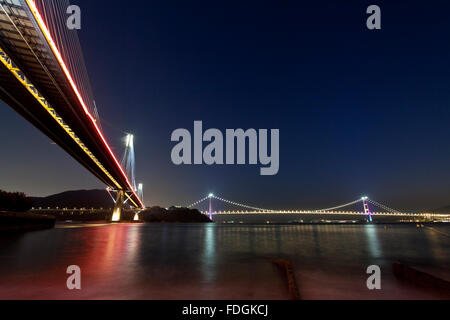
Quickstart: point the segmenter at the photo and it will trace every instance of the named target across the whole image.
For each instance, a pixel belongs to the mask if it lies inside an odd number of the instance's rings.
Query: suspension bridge
[[[113,192],[115,205],[112,217],[112,221],[120,221],[123,208],[127,202],[137,209],[145,207],[142,198],[142,185],[136,186],[134,171],[134,157],[133,136],[128,134],[125,155],[120,164],[102,131],[98,110],[94,99],[76,30],[69,30],[66,25],[67,18],[66,11],[69,5],[67,0],[52,1],[46,0],[0,0],[0,99],[6,103],[63,149],[107,186],[109,192]]]
[[[363,216],[369,222],[373,222],[374,216],[412,217],[431,219],[435,218],[446,219],[450,218],[450,214],[442,214],[419,212],[407,212],[394,209],[373,200],[366,196],[360,198],[350,202],[328,208],[314,209],[270,209],[257,207],[225,199],[210,193],[209,195],[187,206],[189,208],[199,208],[202,203],[208,203],[208,210],[201,212],[209,216],[212,221],[215,215],[251,215],[274,214],[298,214],[337,215],[342,215]],[[213,200],[229,205],[240,208],[236,210],[223,210],[219,211],[213,209]],[[357,207],[359,205],[362,211],[345,209]],[[369,207],[378,208],[379,212],[373,210]]]

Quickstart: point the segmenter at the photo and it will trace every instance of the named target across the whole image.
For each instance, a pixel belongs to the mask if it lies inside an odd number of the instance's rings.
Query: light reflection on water
[[[216,262],[215,257],[215,234],[216,236],[214,225],[209,225],[205,226],[204,230],[205,232],[203,244],[203,252],[201,264],[202,268],[202,274],[206,282],[212,282],[215,278],[215,270],[216,270],[215,266]]]
[[[365,230],[367,237],[367,242],[372,257],[376,257],[378,258],[382,256],[382,252],[381,252],[377,233],[379,229],[376,225],[365,225]]]
[[[427,228],[419,228],[409,225],[386,226],[374,225],[233,225],[193,224],[117,224],[75,228],[62,225],[55,229],[0,237],[0,299],[232,299],[283,299],[288,298],[285,280],[282,273],[272,264],[271,259],[290,259],[293,265],[302,299],[382,298],[387,299],[410,298],[440,298],[438,294],[399,282],[392,276],[391,262],[401,261],[448,278],[450,262],[450,239]],[[367,290],[365,269],[372,264],[378,264],[382,270],[382,291],[376,292]],[[82,271],[82,291],[70,291],[66,289],[66,267],[74,264],[80,266]],[[449,227],[439,226],[440,231],[449,233]]]

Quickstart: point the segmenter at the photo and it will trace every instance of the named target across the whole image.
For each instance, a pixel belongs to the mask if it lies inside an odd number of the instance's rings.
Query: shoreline
[[[56,222],[56,218],[50,215],[43,215],[30,213],[16,212],[8,212],[0,211],[0,232],[12,232],[33,231],[38,230],[49,229],[54,228]]]

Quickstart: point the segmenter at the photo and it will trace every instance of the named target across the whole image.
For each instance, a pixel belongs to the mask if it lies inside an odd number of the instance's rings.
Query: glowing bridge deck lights
[[[209,210],[203,212],[203,213],[212,217],[212,215],[237,214],[237,215],[244,214],[308,214],[343,215],[359,215],[364,216],[371,222],[373,222],[373,216],[390,216],[416,218],[424,217],[429,218],[440,218],[438,219],[450,218],[450,214],[417,213],[407,212],[401,212],[370,199],[366,195],[357,200],[330,208],[320,209],[293,209],[289,210],[281,209],[264,209],[224,199],[210,193],[209,195],[186,207],[188,208],[192,208],[208,200],[210,205]],[[228,204],[239,207],[244,208],[239,210],[232,210],[212,211],[211,202],[212,198]],[[363,203],[364,212],[352,210],[337,210],[339,209]],[[368,203],[387,211],[381,212],[369,211]]]
[[[79,101],[85,113],[92,123],[97,132],[101,139],[104,145],[125,179],[128,188],[136,197],[140,203],[140,207],[144,208],[144,205],[141,199],[139,198],[118,161],[105,139],[95,119],[90,113],[85,103],[83,98],[78,89],[52,37],[49,30],[44,21],[41,15],[38,10],[34,0],[25,0],[50,47],[63,71],[67,78]],[[123,190],[123,187],[119,185],[118,188]],[[132,201],[137,207],[137,205]]]
[[[85,145],[80,138],[78,138],[74,132],[64,121],[51,106],[48,102],[39,92],[29,80],[25,76],[19,68],[14,64],[10,58],[0,46],[0,60],[5,66],[33,96],[40,104],[56,121],[67,133],[79,146],[95,163],[118,188],[122,188],[119,184]]]

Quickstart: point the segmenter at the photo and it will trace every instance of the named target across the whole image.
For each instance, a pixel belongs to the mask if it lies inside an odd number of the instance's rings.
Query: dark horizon
[[[382,30],[370,31],[365,27],[367,0],[353,4],[322,1],[311,3],[278,2],[230,3],[192,2],[188,4],[163,1],[141,2],[138,7],[114,5],[114,1],[70,1],[82,8],[82,28],[79,35],[105,134],[117,157],[122,156],[125,131],[135,134],[137,181],[143,182],[146,206],[184,205],[197,200],[212,192],[227,199],[269,208],[325,207],[350,201],[365,195],[399,210],[433,209],[450,205],[449,141],[450,97],[449,85],[450,55],[448,8],[450,4],[426,5],[414,0],[406,4],[396,1],[380,4],[382,11]],[[69,190],[103,189],[102,183],[46,137],[2,102],[0,102],[0,134],[3,138],[3,149],[0,159],[0,189],[24,192],[31,196],[45,196]],[[175,166],[170,159],[172,130],[186,128],[192,132],[194,120],[202,120],[205,128],[280,129],[280,170],[276,176],[259,176],[259,166]]]

